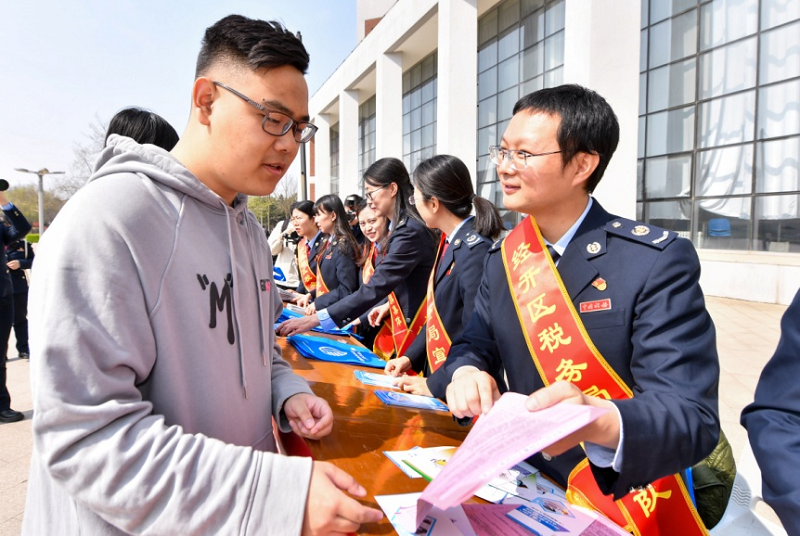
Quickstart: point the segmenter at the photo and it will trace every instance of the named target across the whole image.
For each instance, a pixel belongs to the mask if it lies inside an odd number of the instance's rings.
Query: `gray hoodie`
[[[281,357],[272,326],[282,306],[271,276],[271,257],[266,237],[240,194],[231,208],[167,152],[150,145],[140,146],[128,138],[113,136],[99,161],[94,176],[65,206],[41,240],[37,253],[36,275],[30,293],[34,445],[23,528],[23,535],[94,534],[300,534],[312,460],[277,455],[271,419],[290,429],[280,410],[287,397],[311,390]]]

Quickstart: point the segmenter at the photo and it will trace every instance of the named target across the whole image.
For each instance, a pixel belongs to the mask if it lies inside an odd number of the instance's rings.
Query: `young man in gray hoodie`
[[[272,327],[281,309],[266,238],[254,216],[246,210],[247,195],[269,195],[316,128],[308,122],[306,72],[309,58],[301,42],[279,24],[230,15],[206,30],[192,90],[191,117],[183,137],[171,153],[151,145],[139,145],[129,138],[112,136],[89,183],[69,201],[43,237],[37,256],[37,277],[30,294],[34,448],[22,534],[314,534],[355,531],[360,523],[376,521],[382,515],[346,495],[364,496],[365,490],[350,476],[329,464],[277,454],[271,420],[312,440],[328,434],[332,425],[332,411],[282,359]],[[74,254],[87,242],[94,245],[95,259],[88,264]]]

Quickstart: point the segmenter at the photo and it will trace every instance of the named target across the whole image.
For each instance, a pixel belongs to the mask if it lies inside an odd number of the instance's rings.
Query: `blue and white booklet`
[[[397,387],[394,383],[397,379],[397,378],[383,374],[379,374],[357,370],[353,372],[355,376],[362,384],[373,386],[386,388],[397,389]]]
[[[386,362],[364,347],[352,345],[337,340],[305,334],[299,334],[286,338],[298,351],[302,355],[307,358],[347,364],[351,364],[383,369]]]
[[[420,409],[425,409],[439,411],[449,412],[449,408],[438,399],[420,395],[409,394],[403,392],[381,391],[374,391],[375,395],[379,397],[385,404]]]

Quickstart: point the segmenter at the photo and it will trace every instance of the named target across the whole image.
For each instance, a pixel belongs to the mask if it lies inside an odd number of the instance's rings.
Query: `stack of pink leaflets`
[[[587,406],[560,404],[535,412],[528,411],[524,405],[527,396],[516,393],[505,393],[492,408],[490,412],[479,419],[455,454],[419,497],[416,512],[416,528],[420,528],[433,507],[442,510],[458,505],[470,498],[479,488],[507,469],[592,422],[609,410]]]

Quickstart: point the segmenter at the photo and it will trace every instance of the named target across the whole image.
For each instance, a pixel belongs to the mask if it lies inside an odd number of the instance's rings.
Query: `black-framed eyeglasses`
[[[213,81],[213,84],[227,90],[254,107],[264,114],[262,125],[262,129],[267,133],[274,136],[283,136],[291,130],[293,131],[293,138],[300,143],[305,143],[311,140],[314,136],[318,128],[310,122],[304,121],[299,122],[284,113],[270,110],[236,90],[218,81]]]
[[[377,188],[369,192],[365,192],[365,197],[371,202],[373,201],[373,197],[374,193],[388,186],[389,185],[385,185]]]
[[[505,149],[498,145],[493,145],[489,147],[489,153],[490,161],[498,167],[505,161],[509,161],[513,169],[519,171],[526,169],[528,165],[527,158],[557,154],[564,151],[555,151],[533,154],[526,152],[527,151]]]

